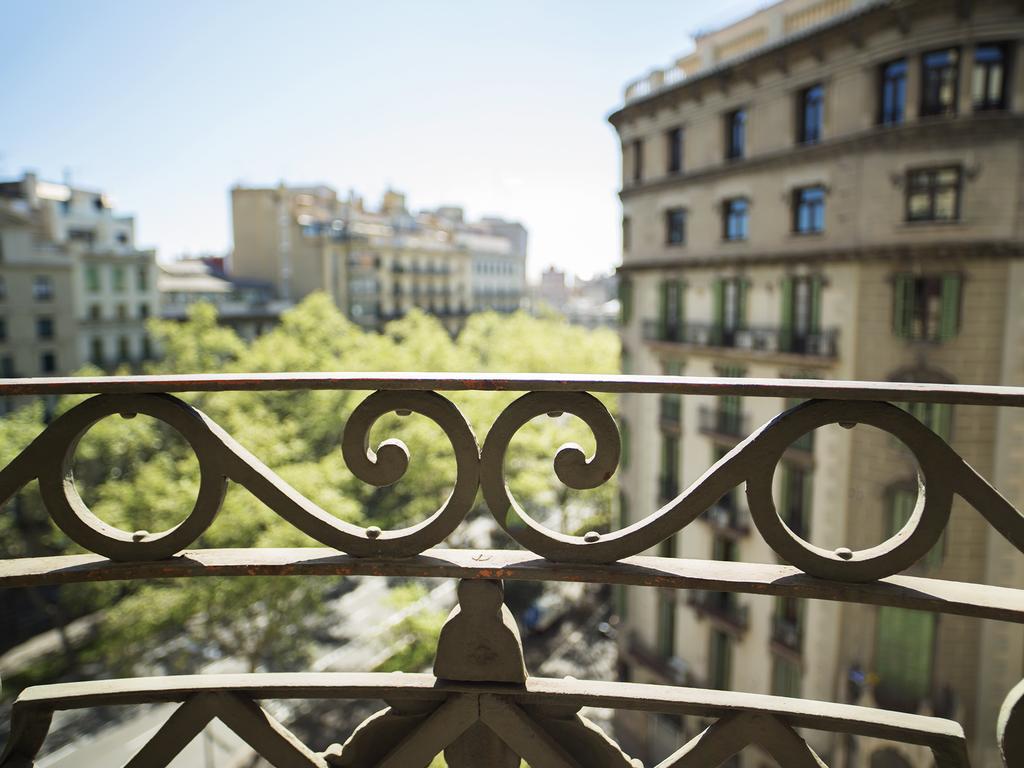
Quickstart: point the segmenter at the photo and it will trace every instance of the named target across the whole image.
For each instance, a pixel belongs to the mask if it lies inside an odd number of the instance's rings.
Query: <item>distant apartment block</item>
[[[161,318],[169,320],[184,321],[195,304],[202,302],[208,303],[216,307],[219,323],[232,329],[242,338],[250,341],[269,330],[279,322],[281,313],[290,307],[291,303],[276,298],[273,284],[266,281],[238,278],[225,273],[223,259],[187,258],[159,265],[158,287],[161,301]]]
[[[387,191],[378,210],[369,210],[357,196],[340,199],[331,187],[289,187],[282,185],[270,188],[233,187],[232,206],[234,241],[231,270],[234,276],[267,281],[274,286],[278,299],[296,301],[314,291],[325,291],[348,317],[366,328],[376,328],[416,307],[438,317],[451,332],[457,332],[470,312],[489,310],[508,312],[520,308],[525,290],[527,232],[521,224],[492,217],[466,222],[461,208],[448,206],[435,211],[409,212],[403,194]]]
[[[982,0],[971,2],[784,0],[730,26],[699,36],[693,53],[627,86],[624,104],[610,116],[622,146],[622,249],[621,282],[623,369],[635,373],[1007,384],[1024,382],[1024,237],[1021,202],[1024,197],[1024,17],[1019,3]],[[1017,626],[883,608],[729,594],[629,588],[621,592],[623,676],[637,681],[679,683],[834,701],[868,703],[904,711],[954,715],[965,724],[977,766],[1000,763],[987,728],[1009,687],[1024,676],[1024,632]],[[789,447],[775,476],[775,506],[789,530],[819,547],[865,549],[897,533],[916,510],[917,464],[896,439],[870,428],[829,426],[808,434]],[[711,396],[626,397],[621,398],[622,433],[633,436],[622,472],[622,525],[631,523],[667,504],[786,403]],[[972,509],[957,499],[950,525],[976,546],[948,553],[940,543],[914,570],[950,579],[1020,587],[1024,582],[1024,562]],[[907,408],[998,486],[1021,493],[1017,458],[1007,457],[1005,428],[996,417],[966,406],[920,405]],[[735,489],[659,552],[685,558],[772,562],[773,552],[752,528],[742,489]],[[927,752],[865,739],[832,739],[812,733],[809,740],[829,764],[860,768],[904,768],[932,765]],[[705,726],[691,718],[624,719],[621,734],[659,759]],[[764,764],[746,752],[735,763],[742,768]]]
[[[0,182],[0,376],[64,375],[89,362],[107,370],[121,364],[135,365],[153,355],[145,324],[158,310],[155,251],[138,249],[134,242],[134,217],[115,214],[107,196],[102,192],[38,180],[35,174],[27,173],[20,179]]]

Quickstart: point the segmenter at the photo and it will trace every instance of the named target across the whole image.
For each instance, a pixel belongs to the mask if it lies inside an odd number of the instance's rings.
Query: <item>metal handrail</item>
[[[807,764],[814,752],[793,728],[808,727],[925,745],[942,768],[968,766],[964,731],[952,721],[821,702],[674,687],[533,678],[527,674],[514,621],[502,606],[501,579],[576,581],[845,601],[1024,623],[1024,590],[904,575],[944,534],[954,493],[978,510],[1017,551],[1024,551],[1024,517],[943,440],[906,411],[882,400],[1024,406],[1024,388],[918,384],[679,377],[435,374],[305,373],[0,380],[0,396],[96,393],[55,418],[30,445],[0,471],[0,500],[7,500],[29,482],[38,481],[44,508],[58,526],[90,554],[0,560],[0,588],[108,580],[210,576],[369,574],[460,577],[460,606],[441,631],[433,676],[385,675],[188,676],[41,686],[24,690],[12,709],[12,734],[0,766],[29,764],[44,739],[52,711],[104,704],[181,701],[181,709],[142,748],[132,764],[157,760],[213,716],[286,763],[326,768],[330,756],[383,766],[424,764],[449,744],[463,744],[448,761],[455,768],[469,766],[464,758],[479,748],[514,751],[535,766],[635,766],[611,740],[598,738],[585,717],[560,708],[593,705],[719,718],[662,766],[684,766],[687,755],[741,750],[754,732],[772,735],[763,743],[781,765]],[[591,391],[807,398],[752,432],[688,488],[624,529],[573,536],[554,531],[529,518],[507,488],[504,466],[507,449],[520,428],[535,417],[570,413],[583,420],[594,435],[595,452],[589,457],[573,444],[560,449],[554,462],[559,479],[571,488],[595,488],[616,472],[621,444],[614,418]],[[378,486],[400,481],[409,460],[393,442],[369,449],[369,432],[384,414],[416,412],[437,423],[450,442],[456,465],[455,486],[439,510],[418,525],[392,532],[347,523],[305,498],[199,410],[169,393],[197,391],[273,391],[300,389],[375,390],[352,410],[342,436],[342,455],[355,477]],[[867,551],[821,550],[792,535],[770,501],[776,466],[799,436],[829,424],[866,424],[889,432],[911,448],[921,469],[923,506],[907,529]],[[100,418],[140,413],[159,419],[184,435],[199,463],[202,480],[195,508],[177,527],[162,533],[123,531],[95,521],[68,480],[77,440]],[[745,486],[750,523],[785,565],[658,558],[642,555],[677,534],[739,486]],[[422,718],[382,713],[345,743],[314,753],[254,701],[264,698],[348,698],[370,694],[391,701],[416,698]],[[327,549],[194,549],[196,543],[217,517],[229,479]],[[495,520],[525,551],[437,549],[474,508],[479,491]],[[480,445],[463,414],[441,391],[524,391],[496,417]],[[1014,739],[1024,721],[1024,682],[1006,698],[1000,733],[1007,766],[1024,764],[1024,751]],[[741,631],[750,619],[743,606],[729,598],[699,607]],[[393,736],[373,741],[380,727]]]

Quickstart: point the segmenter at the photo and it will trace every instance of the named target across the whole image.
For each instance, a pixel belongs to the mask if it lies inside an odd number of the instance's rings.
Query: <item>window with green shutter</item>
[[[731,668],[732,652],[731,639],[728,634],[716,629],[711,630],[709,661],[709,676],[708,683],[711,688],[728,691],[731,687]]]
[[[888,537],[895,536],[906,524],[910,519],[916,506],[918,495],[917,489],[910,485],[894,487],[889,493],[886,532]],[[939,539],[929,552],[916,565],[930,570],[941,565],[944,555],[946,533],[944,530]]]
[[[801,671],[800,664],[793,660],[773,655],[772,666],[772,688],[771,692],[773,695],[797,698],[801,696]]]
[[[667,341],[678,341],[682,339],[683,319],[683,283],[677,279],[670,279],[661,281],[659,288],[659,307],[658,311],[659,329],[659,339]]]
[[[620,307],[620,324],[624,326],[630,323],[632,315],[633,293],[633,284],[630,278],[622,276],[619,280],[618,288]]]
[[[931,694],[931,687],[937,620],[937,616],[928,612],[881,606],[878,610],[878,622],[875,655],[875,669],[878,679],[876,694],[880,704],[896,704],[910,710],[916,709],[917,704]]]
[[[734,345],[736,331],[746,328],[748,282],[740,276],[716,280],[713,285],[712,304],[713,329],[711,342],[715,344],[730,347]]]
[[[945,403],[907,403],[903,406],[909,413],[947,442],[951,441],[952,429],[952,405]]]
[[[675,657],[676,606],[675,599],[677,593],[673,590],[659,592],[659,604],[657,633],[658,637],[658,649],[660,654],[666,657]]]
[[[88,265],[85,269],[85,280],[87,290],[91,293],[98,293],[101,289],[99,268],[95,265]]]
[[[821,294],[823,279],[819,274],[809,276],[788,276],[783,279],[781,288],[782,306],[779,342],[780,350],[786,352],[804,353],[810,348],[815,337],[820,333],[821,321]]]
[[[783,466],[783,476],[781,486],[780,517],[793,532],[806,540],[810,538],[813,489],[812,477],[811,473],[802,467],[786,462]]]
[[[900,274],[894,276],[893,330],[896,336],[913,340],[946,341],[953,338],[959,333],[961,312],[961,276],[955,272],[941,275],[923,276]]]

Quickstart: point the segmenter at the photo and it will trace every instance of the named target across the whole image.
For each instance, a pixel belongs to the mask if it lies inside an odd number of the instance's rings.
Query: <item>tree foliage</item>
[[[196,305],[185,322],[151,321],[150,331],[164,355],[147,373],[310,371],[447,371],[609,373],[617,370],[618,340],[612,331],[588,331],[551,318],[481,314],[470,317],[464,330],[454,340],[436,319],[417,311],[387,325],[381,333],[366,332],[347,320],[325,295],[313,295],[284,315],[278,327],[249,343],[219,323],[212,306]],[[350,473],[340,453],[340,435],[350,413],[368,393],[344,391],[293,391],[285,392],[216,392],[185,396],[294,487],[336,516],[359,524],[393,528],[421,521],[441,505],[452,487],[456,466],[444,432],[420,416],[382,418],[371,433],[371,445],[396,436],[408,445],[411,457],[408,473],[394,486],[380,489],[362,483]],[[130,668],[144,661],[147,644],[186,632],[201,646],[243,656],[250,668],[289,667],[301,663],[301,629],[315,617],[329,579],[199,579],[148,583],[129,594],[103,587],[75,590],[77,605],[106,607],[100,650],[111,665]],[[125,530],[165,531],[190,511],[198,485],[198,464],[182,437],[155,419],[139,415],[131,420],[113,416],[96,424],[81,441],[73,464],[77,488],[97,516]],[[507,483],[529,513],[552,525],[573,525],[555,512],[574,505],[586,510],[588,526],[606,524],[614,492],[612,483],[588,492],[565,492],[555,477],[550,463],[559,445],[572,440],[593,451],[593,436],[577,418],[543,418],[528,424],[513,441],[507,461]],[[317,544],[274,514],[242,488],[231,485],[218,518],[196,547],[313,546]],[[0,555],[6,557],[76,552],[78,548],[49,523],[33,485],[9,502],[0,518]],[[42,430],[42,409],[34,404],[0,419],[0,460],[9,461]],[[479,441],[515,392],[447,393],[471,422]],[[57,404],[60,413],[83,399],[69,397]],[[475,514],[486,512],[479,496]]]

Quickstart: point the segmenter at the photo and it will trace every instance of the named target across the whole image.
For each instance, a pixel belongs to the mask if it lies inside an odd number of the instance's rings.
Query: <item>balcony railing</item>
[[[645,320],[643,330],[645,340],[666,343],[676,343],[700,347],[736,349],[762,353],[797,355],[832,359],[837,356],[839,331],[835,329],[804,333],[798,333],[786,328],[762,326],[758,327],[731,328],[715,324],[703,323],[667,324],[657,320]]]
[[[737,634],[743,633],[749,627],[749,607],[738,602],[735,594],[726,592],[692,591],[690,595],[689,603],[700,617],[709,616],[729,630]]]
[[[659,424],[662,430],[668,432],[678,435],[681,429],[682,405],[681,398],[671,395],[667,395],[660,398],[659,411]]]
[[[702,519],[718,532],[729,538],[736,538],[750,534],[750,522],[749,515],[737,507],[734,500],[728,503],[724,503],[720,500],[700,514]]]
[[[659,501],[663,503],[674,499],[679,494],[679,483],[676,477],[665,475],[660,475],[658,479],[658,485]]]
[[[734,438],[746,437],[749,433],[748,417],[744,413],[711,406],[702,406],[699,411],[699,429],[702,434],[713,435]]]
[[[943,440],[894,403],[935,402],[1024,408],[1023,388],[850,382],[668,377],[305,373],[0,380],[0,396],[90,395],[50,422],[30,445],[0,470],[0,502],[36,481],[43,510],[85,554],[0,560],[0,589],[100,581],[207,577],[289,576],[293,578],[356,575],[458,578],[459,606],[442,626],[432,673],[269,673],[169,676],[33,686],[21,692],[11,709],[10,736],[0,757],[1,768],[33,766],[55,711],[174,702],[180,705],[164,726],[140,738],[131,766],[164,766],[213,718],[218,718],[275,766],[424,766],[443,751],[451,768],[518,765],[519,756],[536,768],[633,768],[637,765],[579,711],[586,706],[705,718],[714,722],[659,765],[663,768],[718,764],[754,741],[782,766],[823,765],[796,728],[834,733],[840,746],[851,736],[924,746],[941,768],[969,766],[967,741],[960,725],[951,720],[836,703],[672,686],[531,677],[525,666],[515,622],[503,602],[502,580],[571,581],[832,600],[1024,624],[1024,590],[904,575],[944,535],[954,494],[971,506],[1018,551],[1024,550],[1024,516]],[[573,413],[593,430],[595,450],[591,457],[570,443],[555,455],[556,475],[571,488],[593,488],[608,480],[618,467],[620,444],[615,420],[593,392],[808,399],[756,430],[667,506],[622,530],[578,536],[559,533],[528,517],[509,490],[504,467],[509,445],[524,423],[549,413]],[[415,412],[435,422],[449,439],[456,469],[451,492],[433,515],[408,529],[390,530],[353,525],[302,495],[177,392],[323,390],[370,391],[351,414],[341,437],[342,456],[355,476],[377,487],[401,482],[409,457],[395,439],[370,448],[371,428],[385,414]],[[787,446],[802,434],[829,423],[864,424],[889,432],[910,447],[921,469],[923,505],[905,529],[883,543],[861,551],[815,548],[789,534],[770,503],[773,477]],[[161,532],[123,530],[97,519],[75,489],[72,459],[81,436],[100,419],[118,415],[148,414],[182,434],[197,458],[202,478],[195,507],[177,527]],[[692,523],[713,501],[745,485],[752,522],[783,564],[702,561],[642,555]],[[196,546],[220,512],[229,480],[323,547],[225,549]],[[307,746],[260,703],[278,699],[383,699],[389,705],[350,734],[331,734]],[[464,521],[480,492],[495,523],[519,544],[520,550],[459,550],[440,546]],[[493,421],[480,445],[464,416],[444,391],[522,391]],[[1024,766],[1024,681],[1007,695],[997,727],[1005,766]],[[739,627],[748,621],[739,607],[704,602]],[[946,551],[972,544],[946,536]],[[982,723],[978,733],[991,733],[997,724]]]
[[[771,638],[773,643],[796,653],[800,653],[802,646],[802,630],[799,621],[776,613],[772,618],[772,629]]]

